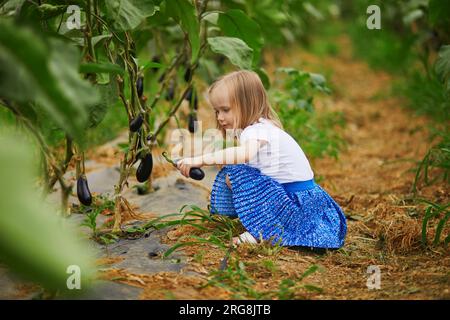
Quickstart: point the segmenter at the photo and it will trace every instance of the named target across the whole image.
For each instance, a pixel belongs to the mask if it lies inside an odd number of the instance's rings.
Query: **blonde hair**
[[[273,124],[282,129],[282,124],[277,114],[270,104],[267,93],[260,78],[256,72],[245,70],[240,70],[229,73],[218,78],[208,89],[208,98],[211,104],[213,99],[213,90],[220,84],[224,84],[228,90],[230,107],[233,108],[236,115],[235,128],[243,129],[257,121],[260,117],[271,120]],[[217,122],[217,128],[222,130],[223,135],[225,136],[225,131]]]

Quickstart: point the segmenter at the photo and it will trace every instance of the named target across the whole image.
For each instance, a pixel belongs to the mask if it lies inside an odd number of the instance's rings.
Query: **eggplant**
[[[154,55],[156,56],[153,56],[152,61],[153,62],[157,63],[161,63],[161,60],[159,56],[158,55]],[[156,72],[160,69],[156,67],[152,67],[151,70],[154,72]]]
[[[195,131],[195,123],[197,120],[197,118],[196,114],[191,113],[188,117],[188,128],[191,133],[194,133]]]
[[[80,202],[81,203],[86,206],[90,206],[92,203],[92,196],[89,189],[88,185],[88,181],[84,175],[82,175],[78,178],[77,183],[77,195]]]
[[[191,168],[189,172],[190,179],[191,178],[195,180],[202,180],[205,176],[205,175],[204,171],[199,168]],[[163,157],[176,168],[177,168],[177,162],[169,158],[166,151],[165,150],[162,154]]]
[[[141,127],[143,123],[143,116],[144,115],[140,114],[130,122],[129,128],[131,132],[137,132]]]
[[[141,98],[143,94],[144,88],[144,78],[141,76],[139,76],[136,82],[136,90],[137,88],[138,97]]]
[[[190,88],[187,93],[185,97],[186,100],[189,101],[190,105],[194,104],[193,105],[195,111],[196,110],[198,109],[198,99],[197,94],[194,88]]]
[[[166,101],[172,101],[174,99],[175,95],[175,86],[174,82],[171,82],[165,96]]]
[[[150,176],[152,171],[153,165],[153,161],[152,154],[148,152],[143,158],[140,163],[136,172],[136,177],[139,182],[145,182]]]
[[[192,77],[192,72],[190,67],[188,66],[186,69],[184,76],[184,80],[187,82],[191,81]]]
[[[189,172],[189,175],[192,179],[197,180],[202,180],[205,176],[205,175],[204,171],[199,168],[191,168]]]

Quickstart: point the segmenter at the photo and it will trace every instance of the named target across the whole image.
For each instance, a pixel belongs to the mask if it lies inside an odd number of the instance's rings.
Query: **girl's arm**
[[[260,148],[268,142],[261,140],[250,140],[240,146],[228,148],[214,152],[201,155],[196,157],[180,159],[177,163],[178,168],[184,176],[189,177],[189,172],[191,168],[219,164],[240,164],[248,162],[255,156]]]

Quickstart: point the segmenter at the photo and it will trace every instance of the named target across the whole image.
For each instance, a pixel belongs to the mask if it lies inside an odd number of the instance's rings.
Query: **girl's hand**
[[[184,158],[177,161],[177,167],[184,176],[189,178],[189,173],[191,168],[199,168],[203,166],[203,161],[202,163],[201,157],[194,157],[192,158]]]

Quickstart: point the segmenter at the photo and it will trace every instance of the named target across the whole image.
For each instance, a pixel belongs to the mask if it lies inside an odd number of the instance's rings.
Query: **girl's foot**
[[[245,243],[257,244],[258,242],[249,232],[245,232],[240,235],[241,236],[235,237],[233,239],[233,244],[236,245],[240,244]]]

